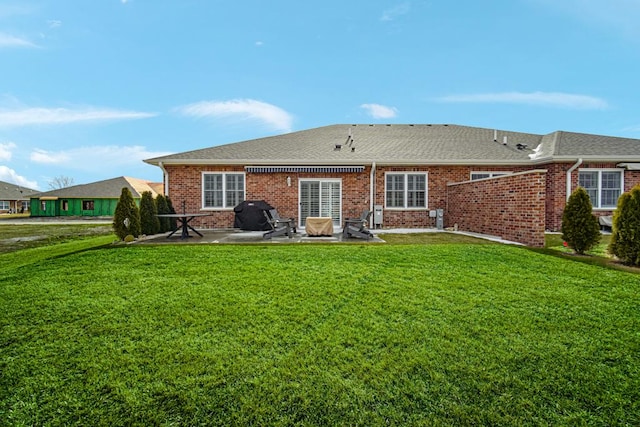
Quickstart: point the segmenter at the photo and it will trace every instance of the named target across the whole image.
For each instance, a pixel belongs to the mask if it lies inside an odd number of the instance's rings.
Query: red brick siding
[[[529,246],[544,247],[545,217],[546,173],[543,169],[490,179],[450,184],[448,185],[447,208],[445,215],[446,226],[457,224],[460,230],[498,236],[506,240],[518,242]]]

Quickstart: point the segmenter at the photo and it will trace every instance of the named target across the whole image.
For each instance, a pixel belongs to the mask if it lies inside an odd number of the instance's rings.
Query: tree
[[[133,237],[137,237],[141,234],[140,219],[140,213],[131,192],[127,187],[123,187],[120,198],[116,207],[114,214],[113,228],[116,235],[123,241],[127,235],[132,235]]]
[[[140,213],[141,233],[144,235],[152,235],[157,234],[160,230],[160,224],[159,219],[157,216],[158,213],[156,204],[152,194],[150,191],[146,191],[141,194],[140,209]]]
[[[66,176],[61,175],[54,178],[48,182],[48,186],[50,190],[54,190],[69,187],[73,185],[74,185],[74,179]]]
[[[612,235],[609,247],[609,252],[619,258],[623,263],[636,266],[640,266],[640,185],[637,185],[628,192],[623,194],[618,200],[617,208],[613,215],[612,230]]]
[[[588,194],[584,188],[578,187],[571,195],[568,200],[563,212],[561,229],[562,233],[562,239],[578,254],[583,254],[594,246],[600,241],[601,235],[597,219],[592,213],[592,205]]]
[[[170,226],[169,231],[173,231],[177,230],[177,222],[176,218],[169,218],[170,222]],[[167,195],[166,199],[169,211],[168,213],[173,214],[177,213],[176,212],[172,204],[171,200]]]
[[[158,194],[156,197],[156,205],[158,214],[162,215],[163,214],[170,214],[169,206],[167,200],[164,195]],[[160,226],[160,233],[165,233],[163,232],[171,231],[171,218],[162,217],[159,218]]]

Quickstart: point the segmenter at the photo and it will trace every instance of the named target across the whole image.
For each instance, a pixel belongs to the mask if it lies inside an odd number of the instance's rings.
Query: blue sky
[[[0,180],[45,191],[54,177],[65,176],[80,184],[121,176],[162,181],[161,170],[141,160],[157,156],[338,123],[446,123],[545,134],[558,130],[640,138],[640,84],[640,2],[636,0],[424,0],[396,1],[366,0],[307,2],[288,0],[256,0],[234,1],[200,0],[5,0],[0,5]]]

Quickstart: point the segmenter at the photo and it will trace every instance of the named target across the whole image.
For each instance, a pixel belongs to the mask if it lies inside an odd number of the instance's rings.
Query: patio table
[[[180,229],[181,231],[181,239],[192,237],[189,233],[189,229],[196,233],[201,237],[203,237],[203,235],[189,224],[194,218],[206,216],[210,216],[212,214],[202,213],[184,213],[180,214],[159,214],[155,216],[162,218],[176,218],[179,223],[180,221],[180,227],[169,234],[166,238],[169,238]]]

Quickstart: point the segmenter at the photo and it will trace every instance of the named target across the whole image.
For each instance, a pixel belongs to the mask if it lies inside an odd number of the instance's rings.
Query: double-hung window
[[[203,207],[211,209],[220,209],[233,208],[245,199],[245,177],[244,173],[211,173],[205,172],[203,175]]]
[[[593,208],[610,209],[616,208],[618,199],[622,193],[623,185],[623,172],[620,170],[596,170],[584,169],[579,171],[579,186],[583,187],[587,192],[591,200]]]
[[[386,173],[385,184],[386,207],[400,209],[427,209],[427,173],[394,173]]]

